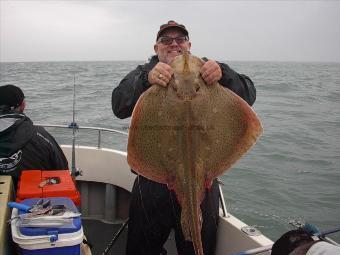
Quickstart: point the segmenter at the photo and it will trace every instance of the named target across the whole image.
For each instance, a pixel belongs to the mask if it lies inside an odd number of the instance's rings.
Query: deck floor
[[[93,246],[91,250],[92,255],[102,255],[104,251],[122,225],[120,224],[106,224],[99,220],[82,219],[82,223],[84,228],[84,232],[86,236],[89,243]],[[125,249],[127,234],[127,229],[126,227],[110,250],[107,254],[110,255],[125,255]]]

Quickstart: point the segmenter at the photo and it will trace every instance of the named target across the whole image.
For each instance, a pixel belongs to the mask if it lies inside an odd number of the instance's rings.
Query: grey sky
[[[144,60],[153,54],[153,46],[159,26],[172,18],[186,26],[189,31],[192,44],[192,53],[198,56],[206,56],[213,59],[250,61],[255,60],[278,61],[333,61],[340,62],[340,1],[200,1],[59,1],[10,1],[0,0],[0,61],[47,61],[80,60]]]

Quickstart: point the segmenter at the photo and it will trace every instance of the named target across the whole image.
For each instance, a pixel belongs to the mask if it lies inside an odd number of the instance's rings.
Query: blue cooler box
[[[70,224],[59,227],[23,227],[17,226],[16,221],[13,221],[11,226],[12,232],[13,241],[18,244],[21,249],[21,254],[26,255],[80,255],[80,245],[83,240],[83,231],[80,217],[74,217],[71,224]],[[50,200],[52,205],[65,205],[67,209],[74,212],[78,212],[78,210],[71,199],[67,198],[44,198],[44,200]],[[22,201],[23,204],[30,206],[34,205],[41,198],[35,198],[33,199],[27,199]],[[14,208],[12,212],[12,218],[24,213],[18,209]]]

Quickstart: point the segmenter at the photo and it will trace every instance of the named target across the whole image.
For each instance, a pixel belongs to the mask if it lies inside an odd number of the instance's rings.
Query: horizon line
[[[144,62],[149,61],[144,59],[145,60],[34,60],[8,61],[4,61],[0,60],[0,63],[36,63],[57,62]],[[270,62],[289,63],[340,63],[340,60],[336,61],[332,60],[217,60],[215,61],[224,62]]]

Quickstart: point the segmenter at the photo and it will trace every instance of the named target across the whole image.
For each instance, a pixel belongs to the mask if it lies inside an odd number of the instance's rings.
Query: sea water
[[[253,107],[261,120],[264,128],[264,133],[253,148],[229,171],[221,177],[224,184],[223,189],[228,211],[248,224],[254,226],[274,241],[285,232],[294,228],[292,225],[306,222],[313,224],[321,230],[325,230],[340,226],[340,63],[255,62],[227,62],[234,70],[248,75],[255,83],[257,90],[257,99]],[[22,88],[26,97],[26,114],[36,123],[69,125],[72,121],[73,89],[74,81],[76,86],[76,122],[81,126],[97,126],[127,131],[130,119],[120,120],[113,115],[111,107],[111,93],[122,78],[143,61],[115,62],[50,62],[0,63],[0,85],[14,84]],[[126,136],[110,134],[102,137],[102,146],[126,150]],[[97,146],[97,134],[90,135],[77,132],[77,142]],[[71,144],[71,136],[54,129],[47,129],[57,138],[58,142]],[[340,234],[329,236],[340,242]]]

